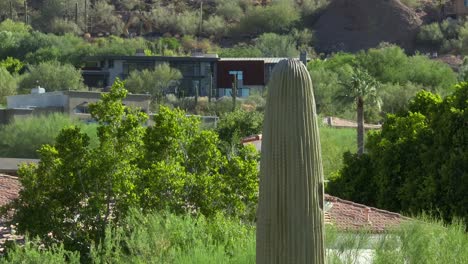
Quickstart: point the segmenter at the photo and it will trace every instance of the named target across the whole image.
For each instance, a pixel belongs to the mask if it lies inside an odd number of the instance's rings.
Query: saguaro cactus
[[[280,263],[289,264],[312,263],[324,263],[325,259],[324,245],[323,198],[323,173],[317,119],[311,78],[306,68],[300,61],[290,59],[281,61],[274,69],[269,85],[262,142],[260,186],[259,201],[257,216],[257,264],[269,264]]]

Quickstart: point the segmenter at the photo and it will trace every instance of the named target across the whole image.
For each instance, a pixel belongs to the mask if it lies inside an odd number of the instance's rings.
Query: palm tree
[[[380,109],[380,99],[377,93],[377,90],[380,85],[378,81],[365,70],[360,68],[356,68],[353,73],[350,79],[346,82],[342,83],[343,89],[343,94],[337,97],[340,100],[346,102],[355,102],[357,107],[357,137],[358,155],[363,154],[364,150],[364,103],[376,104]]]

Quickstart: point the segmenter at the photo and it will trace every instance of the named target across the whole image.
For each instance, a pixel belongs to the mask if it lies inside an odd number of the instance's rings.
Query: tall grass
[[[19,158],[38,158],[37,151],[43,144],[53,144],[56,136],[57,136],[62,128],[73,125],[79,125],[91,138],[91,143],[95,145],[97,141],[96,134],[96,125],[86,125],[63,114],[55,113],[54,114],[16,118],[9,124],[0,126],[0,157]]]
[[[102,263],[201,263],[255,263],[255,228],[251,225],[219,215],[212,219],[202,217],[178,216],[168,213],[152,213],[146,216],[134,210],[121,227],[108,228],[105,239],[97,246],[93,245],[89,256],[81,256],[81,262]],[[423,218],[419,220],[405,222],[399,227],[385,234],[372,234],[366,231],[356,232],[342,232],[328,225],[326,231],[327,263],[334,264],[371,263],[380,264],[433,264],[440,263],[461,264],[468,263],[468,236],[463,225],[458,222],[444,226],[441,222]],[[0,257],[0,263],[63,263],[65,259],[70,263],[77,263],[79,258],[78,253],[67,251],[60,245],[47,250],[41,249],[39,242],[28,242],[25,247],[13,246],[5,257]]]
[[[341,169],[343,165],[343,153],[347,151],[356,152],[356,129],[348,129],[340,128],[340,129],[324,126],[320,126],[320,136],[322,152],[322,159],[324,171],[324,175],[326,179],[330,177],[333,173],[337,173]]]

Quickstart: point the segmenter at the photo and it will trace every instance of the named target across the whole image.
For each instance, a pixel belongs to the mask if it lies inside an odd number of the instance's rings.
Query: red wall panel
[[[243,71],[243,81],[244,85],[265,85],[265,75],[264,73],[265,69],[263,61],[217,61],[217,88],[232,88],[232,84],[234,79],[233,75],[229,74],[229,71]]]

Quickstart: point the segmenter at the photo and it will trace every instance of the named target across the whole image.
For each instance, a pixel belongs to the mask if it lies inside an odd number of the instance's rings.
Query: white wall
[[[49,92],[51,93],[37,94],[31,94],[8,96],[7,99],[7,108],[27,108],[34,107],[38,108],[55,107],[64,107],[67,103],[67,96],[62,92]]]

